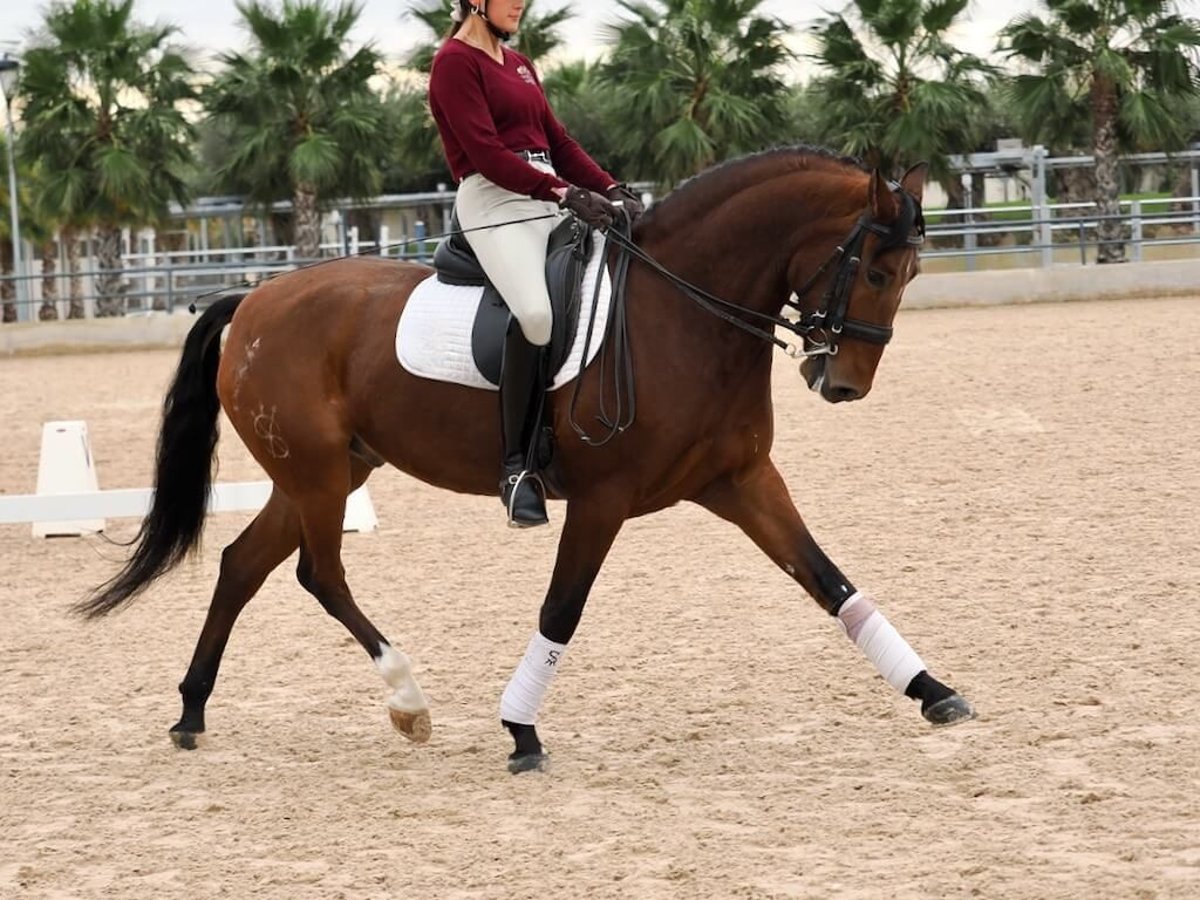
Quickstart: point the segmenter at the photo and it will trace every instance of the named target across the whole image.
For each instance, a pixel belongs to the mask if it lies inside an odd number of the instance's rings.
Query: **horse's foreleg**
[[[937,726],[974,718],[972,706],[955,691],[930,676],[923,661],[876,606],[870,597],[858,591],[812,539],[791,499],[782,478],[772,463],[768,461],[712,484],[696,501],[721,517],[739,526],[771,559],[805,588],[829,614],[835,617],[845,633],[857,645],[894,689],[920,701],[923,716]]]
[[[589,502],[578,499],[569,502],[550,585],[540,611],[538,632],[531,637],[524,655],[504,691],[500,703],[501,722],[514,738],[515,748],[508,761],[508,771],[515,773],[544,768],[548,758],[537,734],[535,725],[542,700],[561,664],[569,642],[578,625],[591,587],[626,515],[611,503]]]
[[[262,585],[268,575],[297,548],[300,538],[299,520],[286,497],[276,490],[254,520],[222,554],[219,576],[207,616],[187,672],[179,687],[183,702],[182,716],[169,732],[174,743],[184,749],[195,749],[198,735],[205,731],[205,705],[214,687],[223,653],[233,626],[241,611]]]
[[[347,629],[372,658],[378,671],[392,691],[387,702],[390,718],[395,729],[414,742],[423,743],[431,737],[431,722],[427,701],[412,671],[411,661],[407,655],[393,647],[375,627],[356,604],[345,580],[341,556],[342,529],[347,494],[365,480],[364,464],[354,463],[355,478],[341,490],[325,486],[318,492],[311,492],[299,502],[303,534],[297,577],[302,586],[318,600],[324,609]],[[336,479],[323,480],[314,478],[314,482],[328,484]]]

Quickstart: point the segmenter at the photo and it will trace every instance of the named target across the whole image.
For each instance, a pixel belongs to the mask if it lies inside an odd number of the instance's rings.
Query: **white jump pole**
[[[0,524],[33,523],[33,537],[74,536],[102,531],[108,518],[143,518],[149,510],[153,499],[153,488],[100,490],[85,423],[81,421],[45,422],[36,495],[0,495]],[[207,512],[251,511],[261,509],[271,493],[272,483],[268,481],[221,483],[212,485]],[[348,497],[343,526],[345,532],[368,532],[378,528],[378,520],[367,489],[364,485]]]

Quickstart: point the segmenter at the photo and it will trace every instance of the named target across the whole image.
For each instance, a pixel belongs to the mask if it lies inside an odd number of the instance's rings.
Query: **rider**
[[[620,200],[632,223],[643,210],[639,197],[598,166],[566,131],[551,110],[530,60],[504,45],[518,27],[525,0],[454,0],[451,34],[433,60],[428,97],[452,175],[459,183],[455,201],[459,222],[483,269],[510,309],[515,321],[506,335],[501,367],[500,390],[503,454],[500,492],[512,525],[529,526],[547,523],[543,486],[539,477],[528,469],[529,450],[538,424],[534,422],[546,384],[544,350],[551,337],[551,306],[544,275],[548,237],[558,219],[558,207],[565,208],[593,227],[606,229],[618,214],[614,202]]]

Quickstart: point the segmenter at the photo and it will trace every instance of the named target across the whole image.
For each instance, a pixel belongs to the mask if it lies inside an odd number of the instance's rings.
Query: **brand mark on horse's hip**
[[[277,408],[274,404],[268,414],[264,405],[260,403],[258,412],[254,416],[253,426],[256,435],[263,440],[272,456],[277,459],[289,458],[290,450],[280,431],[279,427],[275,420]]]

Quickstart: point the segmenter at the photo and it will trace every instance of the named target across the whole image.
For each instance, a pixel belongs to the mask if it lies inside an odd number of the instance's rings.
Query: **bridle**
[[[883,346],[889,343],[893,335],[893,328],[847,317],[852,287],[861,264],[862,247],[869,232],[881,238],[875,254],[900,246],[920,247],[924,240],[924,221],[920,203],[893,181],[889,186],[902,204],[901,212],[893,224],[887,226],[877,222],[865,211],[845,239],[836,247],[832,254],[795,293],[795,300],[789,298],[785,303],[801,314],[793,331],[804,338],[805,345],[796,355],[807,357],[837,355],[839,338],[844,336]],[[835,264],[836,271],[817,309],[806,312],[800,301],[819,278]]]
[[[901,212],[890,226],[875,221],[868,210],[861,215],[848,235],[786,304],[801,313],[796,319],[750,309],[712,294],[671,272],[632,241],[628,219],[623,216],[605,232],[606,250],[613,244],[619,248],[614,264],[608,340],[602,344],[600,354],[600,408],[597,419],[607,431],[600,437],[593,437],[575,419],[583,380],[577,377],[569,409],[568,422],[583,441],[592,446],[602,446],[632,425],[636,414],[633,365],[626,319],[626,277],[631,259],[636,258],[673,285],[703,309],[731,325],[781,348],[792,358],[837,355],[839,339],[843,336],[880,345],[889,343],[894,329],[847,317],[852,287],[861,263],[861,253],[867,234],[875,234],[880,240],[876,253],[900,246],[920,247],[924,238],[924,220],[919,202],[896,182],[888,184],[901,203]],[[837,266],[818,309],[806,312],[800,301],[822,274]],[[587,326],[580,372],[587,363],[602,279],[597,279],[592,304],[592,317]],[[776,328],[784,328],[803,340],[799,347],[777,337]],[[616,405],[610,413],[608,401]]]
[[[900,246],[920,247],[924,241],[925,224],[920,203],[896,182],[889,182],[889,187],[901,204],[901,212],[890,226],[876,221],[867,209],[859,218],[852,229],[825,261],[785,304],[801,314],[794,319],[750,309],[712,294],[671,272],[646,253],[618,228],[610,228],[606,234],[608,240],[620,247],[623,252],[640,260],[705,310],[743,331],[779,347],[793,358],[837,355],[839,339],[846,337],[885,346],[892,338],[893,328],[847,317],[851,291],[861,263],[862,247],[869,232],[881,238],[875,254]],[[804,296],[820,277],[836,265],[833,277],[816,310],[806,310],[802,304]],[[803,339],[800,347],[776,337],[776,328],[782,328]],[[760,327],[755,320],[770,328]]]

